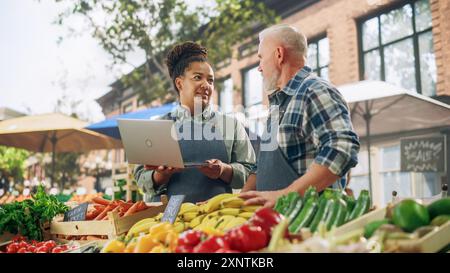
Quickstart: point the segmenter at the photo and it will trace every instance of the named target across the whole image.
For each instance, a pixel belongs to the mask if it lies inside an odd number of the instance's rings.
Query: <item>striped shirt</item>
[[[360,146],[358,138],[353,129],[347,104],[337,89],[328,82],[316,76],[309,67],[305,66],[292,78],[284,88],[269,95],[270,112],[267,124],[269,131],[271,118],[278,120],[273,110],[278,108],[284,101],[289,102],[284,114],[279,115],[280,120],[277,136],[278,144],[288,162],[297,172],[301,176],[306,173],[308,168],[313,162],[327,167],[333,174],[342,177],[353,167],[357,164],[357,156]],[[265,145],[262,141],[261,148]]]

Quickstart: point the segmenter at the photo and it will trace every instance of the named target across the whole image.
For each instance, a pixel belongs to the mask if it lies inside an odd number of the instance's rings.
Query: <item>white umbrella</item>
[[[355,130],[359,136],[365,138],[367,144],[369,171],[369,187],[371,190],[371,160],[370,155],[371,139],[375,136],[379,136],[424,129],[438,129],[450,126],[450,106],[446,104],[420,94],[380,81],[361,81],[355,83],[339,86],[338,89],[344,97],[349,105],[353,125]]]

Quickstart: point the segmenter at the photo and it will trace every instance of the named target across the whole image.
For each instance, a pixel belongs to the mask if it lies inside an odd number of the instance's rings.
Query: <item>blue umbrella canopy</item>
[[[150,119],[150,118],[166,114],[170,112],[178,103],[169,103],[171,104],[166,104],[159,107],[150,108],[143,110],[128,113],[114,116],[103,121],[89,125],[85,128],[117,139],[121,139],[120,133],[118,128],[117,119]]]

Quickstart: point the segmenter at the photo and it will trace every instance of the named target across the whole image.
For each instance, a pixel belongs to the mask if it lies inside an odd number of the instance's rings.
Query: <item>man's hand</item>
[[[283,195],[285,193],[284,192],[280,190],[278,191],[251,191],[240,193],[239,197],[246,200],[244,204],[245,205],[262,205],[265,207],[273,207],[275,204],[277,199]]]

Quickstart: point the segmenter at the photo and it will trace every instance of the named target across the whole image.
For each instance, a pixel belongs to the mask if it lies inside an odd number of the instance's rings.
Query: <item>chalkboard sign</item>
[[[177,216],[182,203],[183,203],[185,196],[186,195],[174,195],[172,196],[171,196],[163,215],[161,219],[161,222],[165,222],[163,221],[170,222],[172,225],[175,221]]]
[[[437,136],[435,137],[413,138],[401,139],[400,145],[401,149],[401,171],[408,172],[446,172],[446,153],[445,136]]]
[[[89,204],[86,202],[66,212],[65,212],[63,221],[65,222],[70,221],[84,221],[86,217],[86,214],[88,207]]]

